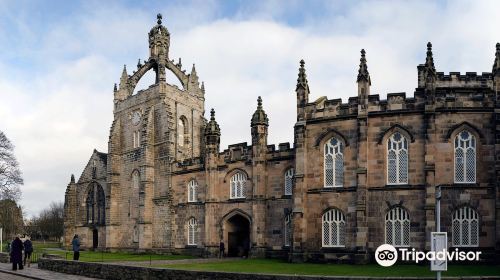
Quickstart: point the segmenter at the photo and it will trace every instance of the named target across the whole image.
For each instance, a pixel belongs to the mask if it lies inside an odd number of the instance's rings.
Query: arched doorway
[[[229,257],[248,257],[249,252],[250,248],[250,222],[247,218],[240,214],[236,214],[231,217],[227,219],[224,225],[224,238],[226,242],[227,246],[227,252]]]
[[[95,250],[98,246],[98,231],[97,229],[93,229],[92,234],[93,232],[93,247]]]

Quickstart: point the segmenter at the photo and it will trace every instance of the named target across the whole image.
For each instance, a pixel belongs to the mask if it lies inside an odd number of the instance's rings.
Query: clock
[[[138,125],[141,119],[141,113],[140,115],[139,111],[135,111],[132,115],[132,124],[134,125]]]

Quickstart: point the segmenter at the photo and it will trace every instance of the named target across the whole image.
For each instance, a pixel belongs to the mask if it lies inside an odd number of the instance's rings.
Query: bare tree
[[[34,238],[39,239],[60,240],[63,234],[64,220],[64,202],[52,202],[48,208],[43,209],[40,213],[38,217],[33,217],[28,225],[26,229],[27,233]]]
[[[18,162],[13,152],[14,147],[10,141],[2,131],[0,131],[0,199],[10,199],[16,201],[20,200],[21,192],[19,186],[23,184],[23,180],[21,171],[20,171]]]

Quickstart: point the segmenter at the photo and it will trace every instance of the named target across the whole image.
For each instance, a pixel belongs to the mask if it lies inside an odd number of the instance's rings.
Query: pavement
[[[38,269],[37,264],[32,264],[30,268],[26,267],[22,270],[12,271],[12,264],[8,263],[0,263],[0,280],[24,280],[28,279],[45,280],[92,280],[96,278],[91,278],[74,275],[61,273]]]

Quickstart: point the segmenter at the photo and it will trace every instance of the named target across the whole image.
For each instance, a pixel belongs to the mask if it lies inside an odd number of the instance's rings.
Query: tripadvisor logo
[[[413,261],[417,263],[425,260],[429,261],[433,261],[437,260],[442,261],[479,261],[479,257],[482,252],[478,251],[475,252],[471,251],[467,252],[456,249],[450,252],[445,249],[436,252],[432,251],[425,252],[407,248],[399,248],[400,261]],[[387,267],[394,265],[398,259],[398,250],[393,246],[389,244],[383,244],[378,247],[375,252],[375,258],[378,264],[382,266]]]

